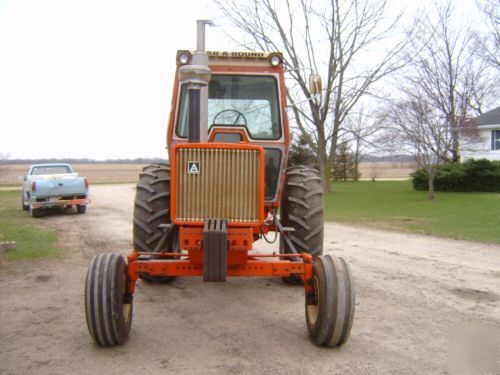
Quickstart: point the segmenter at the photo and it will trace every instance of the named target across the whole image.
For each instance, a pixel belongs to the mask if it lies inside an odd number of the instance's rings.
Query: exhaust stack
[[[197,20],[197,51],[193,54],[190,65],[185,65],[179,68],[179,76],[181,85],[186,85],[188,90],[189,109],[188,130],[188,143],[198,143],[201,141],[206,141],[208,137],[208,86],[211,77],[211,73],[208,67],[208,56],[205,50],[205,25],[215,25],[211,20]]]

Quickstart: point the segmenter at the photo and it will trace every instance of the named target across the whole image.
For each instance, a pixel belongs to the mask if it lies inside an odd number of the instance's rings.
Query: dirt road
[[[305,325],[303,293],[301,287],[288,286],[279,279],[232,279],[222,284],[203,283],[197,278],[177,280],[169,285],[150,285],[139,281],[134,300],[134,319],[130,340],[121,347],[103,349],[95,346],[88,335],[84,314],[83,295],[86,270],[92,256],[100,252],[116,251],[125,255],[131,248],[131,221],[134,185],[103,185],[92,188],[92,202],[86,214],[51,215],[40,219],[40,223],[59,232],[63,254],[55,260],[0,262],[0,374],[126,374],[130,373],[151,374],[327,374],[344,373],[361,374],[442,373],[447,371],[451,330],[458,325],[479,323],[500,327],[500,246],[358,228],[326,223],[325,252],[344,256],[350,263],[355,279],[357,296],[356,316],[349,343],[340,349],[319,349],[309,342]],[[269,249],[259,242],[255,248]]]

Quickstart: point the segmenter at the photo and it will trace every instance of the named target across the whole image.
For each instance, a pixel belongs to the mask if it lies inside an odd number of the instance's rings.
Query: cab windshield
[[[275,78],[271,76],[213,75],[209,84],[208,111],[208,126],[225,126],[230,127],[235,126],[246,127],[251,138],[268,140],[279,139],[281,135],[281,125],[280,121],[277,82]],[[187,137],[188,119],[189,106],[188,101],[187,89],[183,85],[180,95],[179,114],[177,122],[177,135],[181,137]]]

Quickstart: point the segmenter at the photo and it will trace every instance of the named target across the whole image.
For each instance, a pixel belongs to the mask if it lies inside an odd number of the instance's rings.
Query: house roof
[[[499,107],[484,113],[481,115],[475,118],[475,121],[478,126],[489,125],[493,125],[500,124],[500,105]]]

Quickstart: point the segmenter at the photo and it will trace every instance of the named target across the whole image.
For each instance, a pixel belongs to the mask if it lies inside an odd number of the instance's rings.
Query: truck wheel
[[[144,167],[137,185],[136,194],[134,204],[133,227],[133,241],[135,250],[139,252],[160,252],[164,251],[175,252],[179,252],[178,243],[178,228],[174,226],[169,232],[165,233],[163,229],[159,225],[171,223],[170,214],[170,185],[171,181],[169,164],[155,164]],[[167,282],[173,280],[175,277],[154,277],[147,275],[138,275],[142,280],[153,282]]]
[[[348,340],[354,317],[355,305],[355,294],[354,287],[349,268],[343,258],[327,255],[318,257],[314,262],[313,271],[312,285],[314,289],[314,294],[306,297],[305,310],[307,327],[310,338],[316,345],[321,346],[334,347],[342,345]]]
[[[105,346],[113,346],[122,344],[127,340],[131,327],[133,312],[132,296],[127,293],[127,268],[125,260],[121,255],[109,253],[110,254],[100,254],[94,257],[90,264],[86,278],[85,291],[85,308],[87,325],[91,336],[98,345]]]
[[[35,218],[39,218],[41,216],[40,211],[40,209],[36,209],[29,205],[29,212],[31,217]]]
[[[24,211],[28,211],[29,209],[29,205],[26,205],[24,199],[24,192],[22,195],[22,208]]]
[[[292,166],[287,169],[280,210],[280,218],[284,227],[292,227],[295,231],[290,233],[289,237],[298,253],[306,252],[312,255],[314,259],[323,254],[323,193],[321,185],[321,179],[318,171],[307,166]],[[281,237],[280,244],[280,252],[286,254],[292,253],[292,252]],[[301,278],[297,276],[293,275],[283,279],[287,282],[297,284],[301,284]]]
[[[84,214],[86,211],[86,206],[84,205],[77,205],[77,210],[78,214]]]

